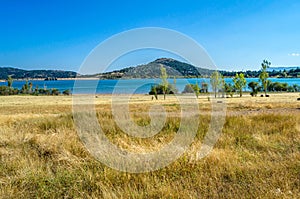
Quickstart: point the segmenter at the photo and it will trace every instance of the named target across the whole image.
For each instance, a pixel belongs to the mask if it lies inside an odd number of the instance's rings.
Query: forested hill
[[[159,78],[161,73],[161,67],[163,66],[166,70],[169,77],[182,77],[186,78],[201,77],[209,77],[213,71],[213,70],[197,67],[187,63],[182,62],[169,58],[161,58],[146,64],[140,65],[132,67],[128,67],[120,70],[116,70],[111,72],[102,73],[90,75],[80,75],[75,72],[71,71],[53,70],[25,70],[14,68],[6,67],[0,68],[0,79],[7,79],[8,76],[11,75],[13,79],[19,79],[56,78],[74,78],[77,74],[79,78],[80,77],[89,77],[103,79],[117,79],[122,78],[126,79],[139,78]],[[300,68],[296,67],[289,70],[283,67],[285,70],[275,70],[271,68],[268,72],[270,77],[286,78],[287,77],[300,77]],[[244,73],[245,77],[252,78],[256,78],[260,75],[260,71],[219,71],[225,77],[234,77],[238,73]]]
[[[124,78],[128,79],[133,78],[156,78],[160,77],[160,69],[162,66],[167,69],[166,70],[169,77],[197,77],[210,76],[213,71],[208,69],[200,68],[193,66],[193,65],[178,61],[173,59],[167,58],[161,58],[147,64],[141,65],[135,67],[131,67],[106,73],[101,74],[97,74],[96,76],[102,79],[107,79]]]
[[[26,70],[9,67],[0,67],[0,79],[8,79],[6,78],[10,75],[12,78],[17,79],[25,79],[30,78],[28,79],[49,78],[72,78],[76,77],[77,73],[72,71],[52,70]]]
[[[167,58],[161,58],[147,64],[141,65],[134,67],[125,68],[120,70],[100,74],[92,75],[93,77],[97,77],[101,79],[113,79],[124,78],[128,79],[133,78],[158,78],[160,75],[160,70],[161,66],[165,67],[169,77],[183,77],[187,78],[192,77],[209,77],[213,71],[213,70],[198,67],[182,62],[173,59]],[[269,71],[269,77],[277,77],[281,78],[288,77],[300,77],[300,68],[295,67],[288,70],[273,70]],[[244,73],[245,77],[252,78],[256,78],[260,75],[260,71],[253,71],[247,70],[249,71],[218,71],[225,77],[234,77],[238,73]]]

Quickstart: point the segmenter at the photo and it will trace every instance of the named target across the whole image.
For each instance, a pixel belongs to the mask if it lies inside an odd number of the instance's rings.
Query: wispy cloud
[[[300,56],[300,53],[290,53],[289,56],[298,57]]]

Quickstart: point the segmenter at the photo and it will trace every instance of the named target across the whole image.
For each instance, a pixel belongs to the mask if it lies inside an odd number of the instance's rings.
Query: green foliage
[[[7,79],[8,85],[8,87],[12,88],[10,87],[12,87],[13,79],[10,74]]]
[[[155,84],[157,85],[153,85],[151,88],[151,89],[149,93],[151,95],[155,95],[156,97],[157,100],[157,95],[159,94],[161,94],[159,95],[164,94],[163,88],[161,84]],[[174,94],[178,93],[178,90],[173,86],[175,85],[170,84],[169,83],[165,93],[168,94]]]
[[[6,86],[0,86],[0,95],[16,95],[20,92],[19,91],[17,88],[13,88]]]
[[[274,82],[270,82],[267,87],[267,90],[271,92],[276,91],[274,92],[278,92],[287,91],[294,92],[298,90],[297,87],[297,85],[292,86],[288,86],[288,84],[286,83]]]
[[[65,95],[70,95],[71,93],[72,92],[68,89],[69,90],[64,90],[63,93]]]
[[[234,86],[239,93],[240,93],[240,97],[242,97],[242,91],[244,87],[245,89],[246,85],[246,80],[243,73],[238,73],[240,74],[235,74],[237,75],[233,78]]]
[[[168,87],[169,84],[167,79],[168,77],[166,70],[162,65],[161,67],[161,77],[160,75],[161,79],[161,86],[163,93],[164,97],[164,101],[166,98],[166,94]]]
[[[262,65],[261,70],[259,77],[260,80],[262,84],[263,90],[264,88],[265,96],[267,96],[267,79],[269,76],[268,72],[267,71],[268,67],[269,68],[271,64],[271,62],[266,61],[268,60],[263,60],[263,64],[262,62],[261,67]]]
[[[252,90],[250,94],[251,96],[255,96],[256,97],[258,92],[260,88],[259,83],[257,82],[253,82],[253,81],[249,83],[248,86],[251,90]]]
[[[286,78],[291,77],[295,78],[300,77],[300,67],[298,67],[298,68],[286,70],[274,70],[267,72],[269,73],[269,77],[279,77]],[[248,78],[259,78],[260,72],[262,71],[252,71],[249,70],[245,71],[238,71],[238,73],[244,73],[245,77]],[[224,71],[220,71],[221,74],[226,77],[234,77],[236,73],[237,72]]]
[[[34,90],[33,88],[33,84],[30,82],[29,84],[27,80],[20,91],[16,88],[11,87],[7,86],[0,86],[0,95],[14,95],[23,94],[40,95],[58,95],[60,94],[59,90],[54,88],[54,89],[49,90],[45,89],[39,89],[37,85]],[[70,95],[70,90],[66,90],[62,93],[65,95]]]
[[[197,97],[198,98],[200,91],[200,87],[199,89],[198,83],[194,84],[187,84],[184,89],[182,93],[195,93]]]
[[[51,95],[59,95],[60,94],[59,90],[54,88],[55,89],[51,89]]]
[[[201,86],[200,92],[203,93],[208,93],[208,84],[204,82],[203,83],[202,81]]]
[[[49,77],[64,78],[75,78],[77,74],[76,72],[71,71],[51,70],[24,70],[15,68],[7,67],[0,67],[0,79],[5,79],[9,76],[10,76],[15,79],[24,79],[31,78],[29,79],[36,78],[45,78]]]
[[[224,88],[227,96],[228,95],[231,97],[233,97],[233,92],[234,94],[235,90],[234,86],[230,83],[227,84],[227,83],[224,84]]]
[[[222,88],[222,76],[218,71],[214,71],[211,76],[210,79],[210,81],[212,88],[213,91],[216,99],[217,96],[217,91]]]

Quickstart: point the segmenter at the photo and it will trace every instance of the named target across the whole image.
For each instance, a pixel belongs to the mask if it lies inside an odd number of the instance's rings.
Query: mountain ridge
[[[10,76],[15,79],[37,79],[56,78],[75,78],[77,75],[77,73],[73,71],[55,70],[27,70],[10,67],[0,67],[0,79],[7,79],[8,76]]]
[[[159,78],[161,73],[160,71],[162,67],[166,68],[167,73],[170,78],[174,77],[179,78],[188,78],[209,77],[214,70],[193,66],[193,65],[170,58],[159,58],[155,60],[148,63],[135,66],[128,67],[121,69],[108,72],[89,75],[82,75],[77,73],[73,71],[53,70],[27,70],[10,67],[0,67],[0,79],[5,80],[10,75],[15,79],[30,79],[73,78],[77,77],[80,78],[88,78],[111,79],[120,79],[149,78]],[[268,71],[271,77],[300,77],[300,67],[291,67],[291,69],[286,68],[282,67],[271,67]],[[258,77],[260,72],[261,71],[252,71],[248,70],[246,71],[218,71],[225,77],[233,77],[237,73],[244,73],[246,77]],[[284,68],[287,71],[283,72]],[[274,70],[276,68],[279,70]]]

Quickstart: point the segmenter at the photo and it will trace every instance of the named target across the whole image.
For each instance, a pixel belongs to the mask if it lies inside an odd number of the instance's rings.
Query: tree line
[[[55,88],[49,89],[43,88],[39,88],[36,84],[35,88],[31,81],[29,83],[26,79],[26,81],[22,87],[21,89],[16,88],[12,87],[13,82],[13,78],[10,76],[8,76],[7,81],[7,86],[3,85],[4,86],[0,86],[0,95],[17,95],[21,94],[40,95],[58,95],[62,94],[65,95],[69,95],[71,94],[70,90],[65,90],[62,92]]]
[[[287,77],[295,78],[300,77],[300,67],[293,69],[286,70],[288,69],[278,70],[273,70],[268,72],[270,77],[289,78]],[[244,72],[241,71],[237,73],[243,73],[246,78],[258,78],[261,72],[262,71],[252,71],[248,70]],[[221,74],[226,77],[234,77],[237,72],[225,71],[220,71]]]
[[[244,88],[245,89],[247,85],[251,89],[250,96],[257,96],[258,92],[265,92],[262,96],[269,97],[268,92],[283,92],[281,91],[290,92],[300,92],[300,86],[296,84],[290,86],[286,83],[272,82],[268,79],[270,75],[269,74],[268,69],[271,65],[271,61],[263,60],[259,74],[258,73],[259,82],[252,81],[247,84],[245,73],[236,73],[233,79],[233,84],[225,82],[224,77],[219,71],[215,71],[211,74],[210,79],[210,84],[215,97],[216,99],[218,93],[221,93],[222,97],[225,97],[225,94],[228,97],[233,97],[234,93],[238,93],[240,97],[242,97]],[[166,94],[177,94],[178,92],[176,85],[176,78],[172,84],[167,81],[168,76],[165,69],[162,65],[161,70],[161,83],[152,86],[149,94],[154,96],[158,100],[158,94],[163,94],[166,100]],[[197,81],[195,84],[187,84],[184,89],[182,93],[194,93],[198,97],[200,93],[208,93],[208,84],[203,82],[199,85]]]

